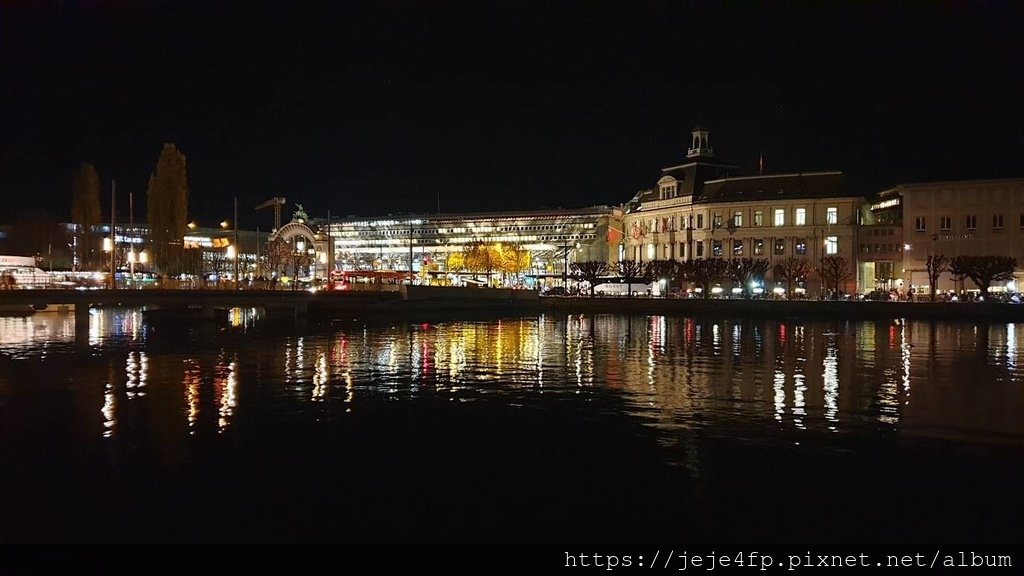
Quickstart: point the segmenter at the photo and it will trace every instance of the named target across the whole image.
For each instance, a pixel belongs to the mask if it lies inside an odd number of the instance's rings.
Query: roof
[[[705,182],[702,196],[694,201],[702,203],[718,203],[742,201],[761,201],[775,199],[802,199],[844,197],[846,195],[842,172],[822,172],[749,176],[745,177],[724,178]]]
[[[1018,177],[1014,178],[985,179],[971,180],[947,181],[928,182],[899,184],[893,189],[906,188],[927,188],[971,185],[993,185],[1015,183],[1024,184],[1024,177]]]

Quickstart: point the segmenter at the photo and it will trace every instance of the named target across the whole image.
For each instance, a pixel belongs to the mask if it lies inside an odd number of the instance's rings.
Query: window
[[[678,245],[678,249],[677,256],[679,257],[683,257],[685,253],[684,249],[685,247],[685,243],[683,242],[679,242]]]
[[[992,219],[993,224],[992,226],[994,230],[998,230],[1003,228],[1003,214],[994,214]]]
[[[795,225],[800,226],[806,225],[806,208],[797,208],[795,212]]]
[[[785,213],[784,209],[776,209],[774,212],[774,226],[785,226]]]
[[[971,230],[976,230],[977,226],[977,215],[967,215],[965,221],[966,229]]]
[[[757,227],[763,226],[763,210],[754,210],[753,225]],[[1024,227],[1024,215],[1022,215],[1022,227]]]
[[[941,216],[940,219],[940,229],[944,231],[951,231],[951,226],[952,218],[949,216]]]
[[[733,247],[732,251],[733,257],[743,257],[743,248],[744,248],[742,240],[733,240]]]
[[[776,239],[774,243],[774,255],[784,255],[785,249],[785,243],[783,239]]]
[[[924,232],[926,229],[926,218],[922,216],[915,217],[915,232]]]
[[[712,255],[716,257],[722,256],[722,241],[718,240],[712,240]]]
[[[733,226],[737,228],[742,227],[743,219],[743,215],[742,211],[735,211],[733,218]]]
[[[763,255],[764,251],[764,239],[754,239],[753,242],[753,251],[754,255]]]
[[[825,240],[825,250],[826,254],[830,255],[834,255],[838,254],[838,238],[835,236],[828,236]]]
[[[795,254],[800,255],[806,255],[806,244],[805,239],[801,238],[797,238],[795,244]]]
[[[833,225],[838,223],[838,211],[837,207],[828,207],[826,211],[826,225]]]
[[[704,242],[702,241],[697,241],[696,244],[696,255],[699,259],[700,258],[704,256]]]
[[[701,229],[705,228],[704,227],[704,219],[703,214],[697,214],[697,224],[696,228]]]
[[[652,260],[656,259],[656,249],[654,243],[648,244],[647,251],[647,259]]]
[[[718,229],[722,227],[722,215],[717,213],[715,213],[713,219],[713,223],[712,228],[714,229]]]

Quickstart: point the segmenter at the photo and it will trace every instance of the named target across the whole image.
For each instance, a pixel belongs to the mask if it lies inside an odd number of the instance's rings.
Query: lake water
[[[1024,535],[1024,435],[1024,325],[923,322],[778,321],[611,315],[550,315],[418,323],[396,320],[338,321],[301,328],[264,323],[252,310],[235,310],[230,327],[147,326],[137,309],[109,309],[93,314],[87,343],[74,343],[74,317],[49,314],[0,321],[0,541],[199,542],[699,542],[774,543],[1019,542]]]

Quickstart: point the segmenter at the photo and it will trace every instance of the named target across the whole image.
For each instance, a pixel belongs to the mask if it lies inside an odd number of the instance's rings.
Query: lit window
[[[754,210],[753,225],[757,227],[763,226],[763,210]],[[1022,215],[1022,222],[1024,222],[1024,215]],[[1021,225],[1024,226],[1024,224]]]
[[[774,243],[774,255],[784,255],[785,249],[785,243],[783,239],[776,239]]]
[[[838,254],[838,238],[835,236],[828,236],[825,240],[825,250],[827,255],[833,255]]]
[[[838,220],[838,211],[837,207],[828,207],[826,211],[826,225],[832,225],[837,224]]]
[[[774,212],[774,226],[785,226],[785,213],[784,209],[776,209]]]
[[[753,251],[754,255],[763,255],[764,251],[764,239],[755,239],[753,242]]]
[[[722,241],[718,240],[712,240],[712,255],[716,257],[722,256]]]
[[[713,224],[713,228],[717,229],[722,227],[722,215],[718,213],[714,214]]]
[[[796,240],[795,247],[795,254],[800,255],[806,255],[806,243],[804,238],[800,238]]]
[[[733,257],[739,257],[743,256],[743,244],[742,240],[733,240]]]
[[[797,208],[795,212],[795,225],[800,226],[806,225],[806,208]]]

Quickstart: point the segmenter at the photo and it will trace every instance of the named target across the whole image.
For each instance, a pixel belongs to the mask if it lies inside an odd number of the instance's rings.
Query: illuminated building
[[[627,205],[623,218],[625,237],[621,250],[622,258],[641,262],[672,259],[681,261],[698,258],[746,258],[767,259],[773,265],[780,260],[791,257],[808,259],[816,269],[825,256],[840,256],[846,259],[851,273],[855,270],[856,254],[855,249],[864,198],[846,193],[842,173],[833,171],[784,174],[737,175],[735,166],[715,160],[706,129],[697,126],[692,133],[692,145],[683,164],[663,169],[655,188],[639,191]],[[853,274],[841,287],[842,292],[853,293],[858,289]],[[814,293],[822,289],[819,282],[809,282],[808,291]]]
[[[598,260],[613,264],[617,259],[616,249],[621,238],[621,208],[595,205],[588,208],[452,214],[433,214],[390,216],[372,218],[352,216],[330,220],[330,237],[333,248],[334,268],[341,270],[384,270],[407,271],[411,268],[421,282],[444,283],[482,277],[481,271],[453,265],[452,254],[464,254],[474,246],[492,246],[507,252],[511,250],[522,254],[518,271],[505,269],[507,282],[531,285],[536,281],[556,282],[563,278],[565,267],[575,262]],[[313,227],[326,225],[325,219],[311,221]],[[495,265],[494,272],[499,272],[499,266]]]
[[[888,219],[900,230],[901,268],[898,272],[902,291],[913,287],[917,293],[928,292],[927,256],[942,255],[949,259],[959,256],[1004,256],[1016,258],[1019,271],[1024,263],[1024,178],[1000,179],[903,184],[879,193],[880,201],[871,209],[877,216],[889,211]],[[971,281],[955,282],[948,271],[938,277],[937,292],[978,288]],[[992,289],[1018,291],[1024,272],[1015,272],[1015,281],[997,283]]]

